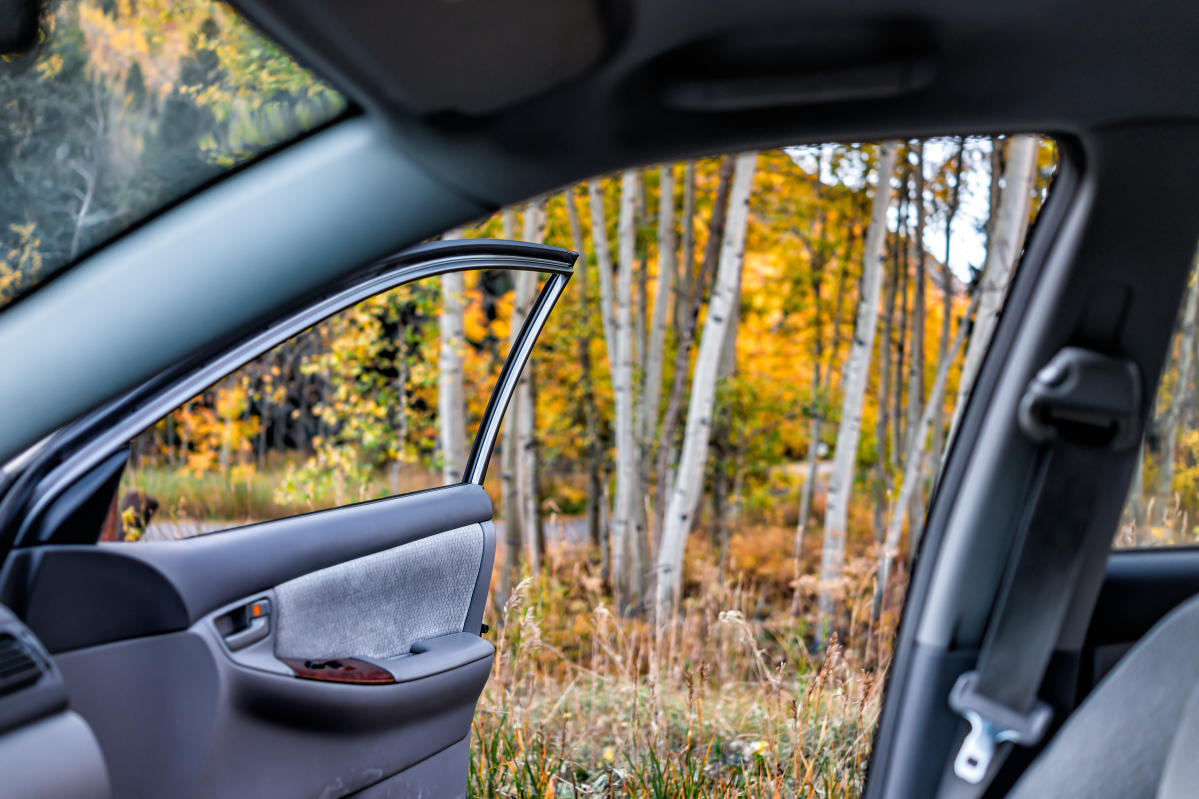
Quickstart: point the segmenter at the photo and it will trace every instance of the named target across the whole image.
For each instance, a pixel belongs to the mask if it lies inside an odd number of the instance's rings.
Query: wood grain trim
[[[352,658],[340,658],[318,661],[295,658],[279,658],[294,671],[297,678],[319,681],[360,684],[391,684],[395,682],[394,676],[388,671],[372,663]]]

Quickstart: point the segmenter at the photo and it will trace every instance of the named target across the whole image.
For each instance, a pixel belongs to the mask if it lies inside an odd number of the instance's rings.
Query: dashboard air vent
[[[3,633],[0,637],[0,696],[8,694],[34,682],[41,676],[42,669],[37,659],[25,643],[11,634]]]

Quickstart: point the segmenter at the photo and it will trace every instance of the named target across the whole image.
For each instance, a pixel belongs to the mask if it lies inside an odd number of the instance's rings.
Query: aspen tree
[[[677,600],[681,580],[685,543],[703,490],[703,473],[707,458],[719,363],[734,304],[740,299],[735,295],[743,263],[750,196],[759,154],[755,151],[739,154],[735,160],[718,268],[694,370],[682,451],[663,526],[656,571],[656,619],[661,626]]]
[[[834,603],[833,584],[841,578],[844,560],[849,506],[871,356],[878,317],[882,277],[882,258],[891,193],[891,178],[896,166],[898,143],[888,142],[881,146],[871,218],[863,251],[863,274],[854,335],[842,379],[843,397],[832,473],[830,479],[825,517],[820,576],[822,585],[819,600],[820,627],[818,631],[819,641],[823,641],[824,627],[832,614]]]

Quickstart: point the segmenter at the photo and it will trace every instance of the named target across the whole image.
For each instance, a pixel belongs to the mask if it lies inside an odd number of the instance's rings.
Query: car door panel
[[[110,796],[105,764],[92,731],[77,713],[67,711],[20,728],[0,737],[0,773],[4,773],[4,790],[6,795],[28,799],[53,799],[57,797],[71,797],[75,799],[106,799]],[[54,752],[56,769],[46,769],[42,760],[47,752]]]
[[[455,770],[459,768],[462,761],[469,757],[469,740],[463,739],[438,753],[410,767],[401,773],[353,794],[354,799],[408,799],[415,797],[461,796],[465,793]]]
[[[282,519],[233,530],[176,541],[65,546],[17,550],[9,565],[2,594],[52,653],[128,638],[182,630],[216,609],[301,576],[466,525],[488,523],[492,514],[491,501],[480,485],[462,484]],[[494,558],[494,532],[484,535],[483,559]],[[471,603],[480,620],[486,589]]]
[[[41,566],[51,577],[34,579],[27,618],[55,647],[73,707],[96,730],[109,763],[116,795],[340,796],[373,784],[449,747],[468,736],[474,706],[489,673],[494,647],[478,636],[496,545],[490,503],[480,486],[462,485],[296,517],[176,542],[70,547],[44,553]],[[134,594],[186,609],[182,630],[122,630],[121,640],[70,648],[70,635],[99,627],[98,618],[131,605],[123,587],[139,580],[157,581]],[[322,662],[352,659],[373,664],[390,675],[391,683],[365,685],[299,678],[288,660]],[[229,640],[240,633],[220,624],[240,608],[257,602],[266,607],[267,634],[243,647],[230,647]],[[57,622],[73,618],[82,598],[114,592],[81,622],[68,623],[66,634]],[[269,784],[247,785],[246,775],[270,774]],[[465,759],[452,771],[465,781]]]
[[[495,650],[481,635],[496,546],[492,503],[482,484],[504,412],[531,348],[570,275],[574,254],[552,248],[475,241],[426,245],[385,265],[363,286],[353,286],[265,330],[254,341],[144,387],[71,426],[55,456],[33,466],[19,499],[28,510],[10,517],[6,531],[14,545],[0,574],[0,597],[41,640],[59,667],[73,711],[96,733],[116,796],[349,796],[463,796],[466,789],[469,733],[476,703],[489,675]],[[192,396],[199,379],[223,374],[346,304],[412,280],[472,268],[524,269],[548,274],[505,361],[472,445],[462,483],[171,541],[89,543],[77,526],[96,526],[97,497],[110,487],[114,463],[122,465],[127,451],[112,433],[154,421],[168,402]]]
[[[353,685],[303,680],[243,666],[228,658],[210,632],[194,630],[100,646],[58,656],[57,660],[69,686],[71,706],[95,729],[111,772],[114,796],[342,796],[369,786],[453,745],[468,736],[475,704],[490,671],[491,656],[411,681],[388,685]],[[451,771],[465,784],[467,764],[464,756]]]

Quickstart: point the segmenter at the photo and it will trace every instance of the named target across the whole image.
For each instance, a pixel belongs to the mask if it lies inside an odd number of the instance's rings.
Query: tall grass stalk
[[[490,617],[497,649],[496,665],[478,709],[471,743],[470,790],[471,797],[850,797],[859,795],[881,697],[881,686],[894,625],[893,612],[877,624],[870,621],[871,562],[857,563],[844,587],[848,610],[841,627],[844,637],[817,654],[810,653],[805,622],[791,617],[790,599],[745,579],[709,584],[685,599],[667,635],[655,635],[647,617],[614,613],[595,569],[581,553],[564,550],[551,556],[543,575],[522,581],[504,608]]]

